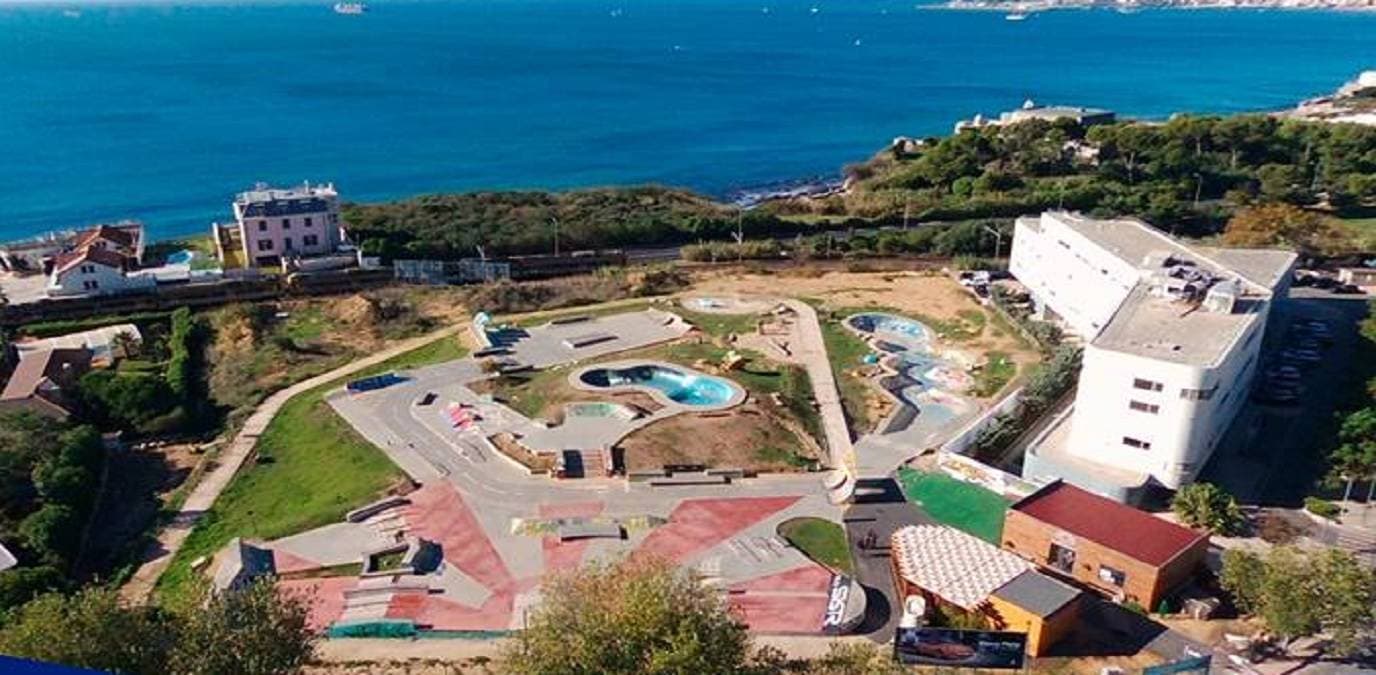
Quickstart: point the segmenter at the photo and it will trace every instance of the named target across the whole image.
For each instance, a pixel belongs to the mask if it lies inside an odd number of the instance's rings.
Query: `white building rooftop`
[[[1298,256],[1291,251],[1260,249],[1231,249],[1190,245],[1172,238],[1137,219],[1100,220],[1073,213],[1055,212],[1048,214],[1069,229],[1140,271],[1140,280],[1092,342],[1096,347],[1174,363],[1212,366],[1227,354],[1235,340],[1258,318],[1255,304],[1269,300],[1277,286],[1285,280]],[[1041,231],[1036,218],[1024,218],[1020,224]]]

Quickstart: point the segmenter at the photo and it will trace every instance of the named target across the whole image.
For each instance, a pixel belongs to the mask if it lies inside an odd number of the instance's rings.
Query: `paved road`
[[[427,392],[440,392],[440,400],[456,400],[463,395],[455,390],[482,376],[476,364],[469,359],[409,371],[410,381],[381,390],[357,396],[333,395],[329,403],[366,438],[375,444],[418,482],[425,483],[441,478],[450,481],[466,496],[472,496],[488,508],[499,507],[523,513],[536,503],[580,502],[594,497],[608,502],[608,511],[659,511],[688,497],[737,497],[818,494],[823,490],[815,474],[792,474],[738,481],[729,486],[686,486],[670,488],[652,488],[646,485],[633,485],[618,479],[591,479],[556,481],[531,475],[503,457],[495,456],[477,439],[451,433],[443,435],[419,416],[439,414],[433,407],[418,408],[414,402]],[[485,415],[517,415],[495,403],[481,407]]]
[[[201,517],[208,511],[251,453],[259,437],[282,406],[295,395],[377,364],[435,341],[457,334],[467,326],[460,324],[401,342],[389,348],[278,391],[265,399],[249,417],[233,440],[215,460],[215,465],[196,485],[168,526],[162,530],[146,555],[144,561],[121,591],[125,598],[141,602],[149,598],[156,582]]]

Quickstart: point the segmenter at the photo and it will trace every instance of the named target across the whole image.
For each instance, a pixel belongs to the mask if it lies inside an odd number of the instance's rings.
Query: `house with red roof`
[[[98,239],[82,247],[60,253],[54,257],[46,289],[49,297],[62,297],[103,295],[152,290],[157,283],[153,276],[134,273],[137,267],[137,260],[105,245]]]
[[[1070,578],[1119,601],[1132,601],[1148,609],[1155,609],[1160,601],[1183,586],[1203,567],[1209,545],[1209,534],[1188,528],[1060,481],[1054,481],[1011,506],[1006,515],[1002,537],[1003,548],[1052,572]]]
[[[142,264],[144,249],[143,227],[141,223],[130,221],[114,224],[100,224],[77,233],[75,242],[72,246],[72,250],[83,250],[89,248],[99,248],[117,253],[130,259],[134,265]]]

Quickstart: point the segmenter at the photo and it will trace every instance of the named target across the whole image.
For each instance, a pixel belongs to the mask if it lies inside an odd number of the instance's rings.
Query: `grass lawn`
[[[733,314],[698,312],[691,311],[677,306],[673,311],[704,332],[715,337],[725,337],[730,334],[746,335],[755,333],[757,323],[763,318],[758,314]]]
[[[839,321],[849,314],[838,314],[835,321],[819,317],[824,342],[843,407],[850,427],[858,433],[865,433],[872,429],[877,420],[870,419],[871,410],[867,403],[872,394],[871,387],[864,379],[853,374],[854,370],[862,365],[862,358],[873,351],[865,341],[843,326]]]
[[[1007,353],[999,351],[991,351],[986,354],[987,363],[975,376],[975,385],[971,392],[976,396],[986,398],[995,395],[1015,377],[1018,371],[1018,365]]]
[[[1363,250],[1370,250],[1376,246],[1376,218],[1353,218],[1340,220],[1344,225],[1348,226],[1358,241]]]
[[[809,517],[803,517],[783,521],[778,527],[778,534],[814,561],[845,574],[853,574],[853,563],[847,538],[841,525],[824,519]]]
[[[258,441],[259,462],[246,464],[190,535],[157,584],[161,597],[176,597],[198,579],[189,564],[200,556],[214,554],[235,536],[271,539],[338,521],[349,510],[375,498],[404,475],[378,448],[359,435],[324,402],[324,395],[349,379],[462,357],[464,350],[455,338],[448,337],[413,350],[358,373],[317,387],[292,398],[283,406]]]
[[[1008,503],[998,494],[973,484],[967,483],[939,473],[925,473],[904,466],[898,473],[898,480],[907,499],[915,503],[935,521],[961,530],[995,544],[999,543]]]

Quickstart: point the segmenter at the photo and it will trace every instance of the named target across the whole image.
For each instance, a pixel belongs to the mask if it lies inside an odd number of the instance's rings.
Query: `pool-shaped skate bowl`
[[[932,342],[932,333],[923,323],[901,316],[877,312],[866,312],[847,317],[844,322],[849,329],[866,339],[875,351],[875,355],[893,375],[881,379],[880,384],[899,402],[918,412],[916,425],[926,428],[938,427],[972,410],[974,405],[960,394],[974,384],[971,376],[958,366],[937,355]]]
[[[740,386],[727,379],[702,373],[680,365],[648,361],[622,361],[584,367],[570,374],[570,383],[577,388],[590,391],[636,390],[645,393],[666,405],[695,410],[713,410],[729,408],[743,402],[746,393]]]
[[[845,323],[852,329],[862,334],[870,335],[893,346],[899,346],[908,350],[919,350],[926,351],[930,338],[930,333],[924,325],[917,321],[903,317],[884,313],[859,313],[846,318]]]

